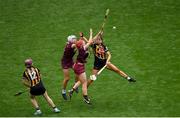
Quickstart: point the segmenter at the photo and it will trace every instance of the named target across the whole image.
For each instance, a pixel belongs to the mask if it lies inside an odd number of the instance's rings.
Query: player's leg
[[[64,78],[63,83],[62,91],[62,95],[65,101],[66,100],[67,100],[66,90],[67,84],[70,79],[69,69],[63,69]]]
[[[82,85],[82,91],[83,95],[87,95],[87,84],[86,73],[85,72],[79,75],[79,79]]]
[[[75,90],[76,92],[76,89],[80,86],[81,82],[79,80],[79,75],[76,74],[77,80],[78,80],[69,91],[69,96],[71,100],[71,98],[73,94]]]
[[[80,84],[82,84],[82,91],[84,99],[84,101],[88,104],[90,104],[90,99],[88,98],[87,89],[87,81],[85,72],[84,72],[79,75],[77,75],[79,79],[78,83],[77,81],[76,83],[70,91],[69,89],[69,94],[70,98],[71,100],[71,98],[73,94],[73,93]]]
[[[110,62],[107,63],[107,68],[110,70],[115,72],[126,79],[130,82],[136,82],[136,80],[130,77],[124,72],[116,67],[115,65]]]
[[[78,82],[79,80],[79,79],[78,75],[75,75],[75,82]]]
[[[73,88],[74,91],[77,91],[77,89],[81,84],[81,82],[79,81],[77,81],[72,88]],[[93,83],[94,80],[89,79],[87,83],[87,87],[89,87],[90,84]],[[99,70],[94,70],[94,68],[92,74],[96,75],[98,71]]]
[[[101,60],[97,58],[95,58],[94,62],[94,66],[92,71],[92,75],[95,75],[96,76],[100,69],[101,71],[101,67],[102,68],[105,66],[106,62],[106,60]],[[95,80],[94,79],[90,77],[90,80],[89,78],[87,86],[89,87]]]
[[[97,74],[99,70],[95,69],[92,70],[92,75],[97,75]],[[89,79],[87,85],[88,88],[94,81],[94,80]]]
[[[128,76],[128,75],[119,69],[113,64],[109,62],[108,64],[107,62],[107,68],[112,71],[113,71],[125,78],[129,77]]]
[[[82,84],[80,83],[82,82],[78,81],[73,85],[72,89],[69,90],[69,94],[70,100],[72,96],[74,91],[77,93],[78,93],[78,87]],[[77,77],[79,76],[77,75],[76,75]]]
[[[79,91],[78,87],[79,87],[81,83],[80,82],[78,76],[79,75],[75,75],[75,82],[73,86],[75,88],[75,92],[78,93]]]
[[[37,101],[35,97],[35,96],[30,94],[30,100],[33,106],[36,110],[37,111],[33,114],[36,115],[41,115],[42,113],[40,109]]]
[[[61,111],[56,107],[56,106],[52,100],[47,93],[47,90],[43,95],[43,96],[48,103],[50,107],[51,106],[53,109],[53,111],[57,113]]]
[[[84,99],[84,100],[87,104],[91,104],[90,101],[89,97],[88,99],[87,86],[87,82],[86,73],[85,72],[79,75],[79,79],[82,85],[82,91]]]
[[[84,69],[84,65],[79,63],[75,63],[73,66],[74,71],[75,75],[75,81],[78,81],[73,85],[72,89],[69,90],[69,94],[70,100],[72,96],[74,91],[76,90],[81,83],[80,84],[79,77],[79,76],[82,72],[83,74]]]
[[[66,89],[67,84],[70,79],[69,69],[63,69],[64,78],[63,83],[63,89]]]
[[[75,83],[72,88],[75,89],[73,90],[77,92],[78,87],[82,84],[81,83],[79,80],[79,76],[77,74],[75,77]]]
[[[76,89],[82,84],[80,83],[82,82],[78,81],[74,84],[73,88],[76,92]]]

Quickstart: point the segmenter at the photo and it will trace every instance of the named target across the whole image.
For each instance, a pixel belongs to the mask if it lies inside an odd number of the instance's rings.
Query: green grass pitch
[[[24,67],[23,61],[30,56],[34,61],[34,65],[38,67],[41,71],[44,83],[47,89],[49,94],[62,112],[58,114],[54,114],[48,106],[42,97],[37,97],[44,116],[124,116],[180,116],[180,36],[180,0],[0,0],[0,116],[33,116],[34,109],[31,104],[27,93],[15,98],[13,94],[20,90],[25,89],[21,83],[21,78]],[[61,97],[60,92],[62,84],[63,76],[60,66],[60,58],[62,55],[67,36],[71,34],[78,35],[78,32],[83,31],[87,37],[90,26],[96,34],[102,23],[105,11],[109,7],[110,13],[105,27],[104,36],[105,42],[112,54],[111,62],[133,77],[137,79],[137,82],[132,84],[116,74],[108,70],[104,70],[96,82],[90,87],[88,92],[93,104],[91,107],[86,105],[82,100],[82,93],[74,94],[71,101],[65,102]],[[93,55],[88,60],[86,68],[89,77],[93,63]],[[73,83],[73,71],[71,71],[71,80],[68,86],[69,89]],[[111,28],[116,25],[116,29]]]

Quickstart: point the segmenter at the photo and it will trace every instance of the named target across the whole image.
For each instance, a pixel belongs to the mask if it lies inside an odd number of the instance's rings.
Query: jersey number
[[[36,78],[36,72],[35,71],[31,71],[33,72],[29,73],[31,80],[37,79]]]

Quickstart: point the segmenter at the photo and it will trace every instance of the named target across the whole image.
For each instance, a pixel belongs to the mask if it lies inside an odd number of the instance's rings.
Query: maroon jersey
[[[88,62],[86,60],[89,54],[88,51],[88,49],[84,49],[84,47],[82,47],[78,49],[78,53],[79,51],[77,58],[77,62],[84,63]]]
[[[73,57],[75,53],[76,52],[74,48],[72,48],[72,45],[73,43],[68,42],[65,47],[64,49],[64,53],[62,58],[61,61],[62,66],[64,69],[71,68],[73,64]]]
[[[73,67],[74,68],[74,72],[78,75],[83,74],[81,73],[85,72],[85,64],[84,63],[88,62],[86,60],[88,56],[89,52],[88,54],[88,49],[84,49],[84,47],[80,47],[79,49],[78,47],[78,54],[76,62]]]

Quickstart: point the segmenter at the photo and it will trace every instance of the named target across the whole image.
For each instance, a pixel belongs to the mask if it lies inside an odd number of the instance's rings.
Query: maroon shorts
[[[61,65],[63,69],[67,69],[72,68],[74,63],[72,59],[72,61],[65,61],[61,60]]]
[[[85,65],[82,63],[75,63],[73,67],[75,74],[79,75],[85,72]]]

